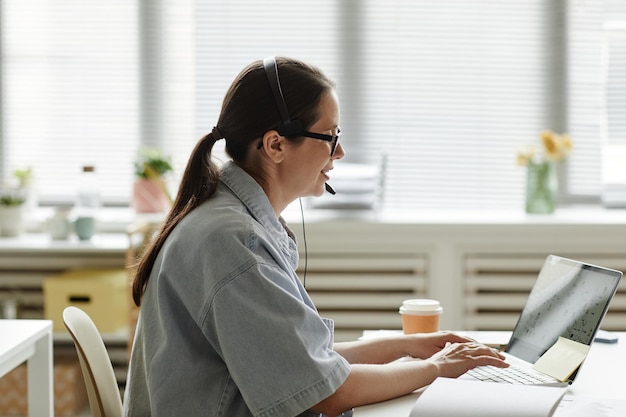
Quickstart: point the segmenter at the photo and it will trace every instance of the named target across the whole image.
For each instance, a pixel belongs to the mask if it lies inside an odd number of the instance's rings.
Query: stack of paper
[[[548,417],[552,416],[566,391],[567,387],[561,387],[496,383],[459,379],[437,378],[418,398],[411,412],[409,417],[501,417]]]
[[[315,208],[342,209],[373,209],[379,202],[381,191],[382,182],[381,167],[375,165],[348,163],[340,161],[336,163],[333,170],[329,174],[332,179],[328,182],[336,192],[335,196],[326,192],[322,197],[310,199],[310,207]]]

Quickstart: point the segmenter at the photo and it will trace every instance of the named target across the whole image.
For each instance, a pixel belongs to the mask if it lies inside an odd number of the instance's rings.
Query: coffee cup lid
[[[407,315],[424,316],[439,315],[443,313],[443,309],[444,308],[440,307],[436,310],[424,310],[420,311],[412,310],[405,309],[404,307],[400,307],[399,312],[400,314]]]
[[[440,305],[439,301],[430,299],[408,299],[410,300],[405,300],[400,308],[400,313],[405,314],[440,314],[443,310]]]

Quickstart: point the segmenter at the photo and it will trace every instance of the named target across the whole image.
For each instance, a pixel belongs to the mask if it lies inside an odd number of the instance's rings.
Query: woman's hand
[[[447,332],[423,333],[413,334],[405,336],[409,341],[408,348],[409,350],[407,354],[415,358],[427,359],[436,353],[441,351],[447,344],[458,343],[475,342],[475,340],[445,331]]]
[[[491,348],[479,343],[471,341],[472,342],[453,343],[447,342],[444,348],[427,359],[436,365],[439,370],[440,376],[455,378],[478,366],[490,365],[504,368],[510,365],[504,361],[504,355]]]

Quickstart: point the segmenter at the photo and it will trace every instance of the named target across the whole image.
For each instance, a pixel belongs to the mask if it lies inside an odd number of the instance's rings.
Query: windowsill
[[[333,236],[343,236],[356,242],[367,241],[376,236],[389,239],[385,245],[386,250],[390,250],[389,241],[398,247],[412,246],[418,242],[431,244],[436,241],[481,242],[488,245],[498,242],[514,240],[518,245],[541,242],[547,242],[554,246],[556,241],[577,244],[584,236],[608,244],[612,247],[621,247],[626,226],[626,209],[607,209],[602,207],[578,206],[560,208],[552,215],[529,215],[523,212],[508,210],[474,211],[452,210],[420,210],[411,212],[340,210],[305,210],[304,219],[309,235],[310,243]],[[73,233],[68,240],[52,240],[45,227],[47,218],[54,212],[48,208],[40,208],[30,213],[26,232],[17,237],[0,237],[0,252],[109,254],[124,254],[129,245],[129,237],[126,233],[128,226],[141,220],[160,221],[165,214],[137,214],[127,208],[107,208],[102,210],[98,233],[89,241],[80,241]],[[299,210],[285,213],[285,217],[294,232],[300,237],[302,221]]]
[[[303,210],[305,223],[330,222],[338,221],[345,222],[376,222],[392,224],[462,225],[557,224],[587,224],[622,225],[626,224],[626,209],[608,209],[600,206],[584,205],[558,208],[552,215],[527,214],[521,210],[458,210],[460,209],[401,211],[307,209]],[[159,221],[165,217],[165,213],[147,213],[137,214],[130,208],[102,208],[98,214],[98,229],[100,233],[124,233],[130,224],[145,221]],[[53,215],[53,207],[40,207],[26,213],[26,232],[31,233],[46,233],[46,221]],[[288,209],[283,215],[288,222],[298,224],[302,222],[300,211]]]
[[[622,225],[626,224],[626,209],[608,209],[602,206],[583,205],[558,208],[553,214],[528,214],[521,210],[462,210],[458,209],[401,211],[386,210],[382,211],[370,210],[305,210],[304,215],[305,222],[338,221],[354,221],[377,222],[392,224],[466,225],[483,225],[556,224],[617,224]],[[293,211],[285,215],[286,221],[300,223],[302,219],[299,211]]]
[[[106,207],[99,209],[97,214],[98,220],[98,231],[102,233],[124,233],[129,225],[137,222],[148,221],[160,221],[165,217],[165,213],[137,213],[132,209],[128,207]],[[26,224],[26,231],[30,233],[45,233],[47,228],[46,223],[54,213],[54,207],[36,207],[25,214]],[[70,219],[74,216],[71,213]]]

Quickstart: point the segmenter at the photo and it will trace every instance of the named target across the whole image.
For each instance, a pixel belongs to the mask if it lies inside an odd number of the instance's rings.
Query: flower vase
[[[526,191],[526,212],[530,214],[549,214],[554,212],[556,204],[557,185],[558,187],[554,164],[550,162],[531,162],[528,163]]]
[[[165,191],[164,190],[164,184],[161,179],[156,180],[144,179],[135,181],[133,191],[132,206],[137,213],[154,213],[165,212],[170,209],[171,204]]]

